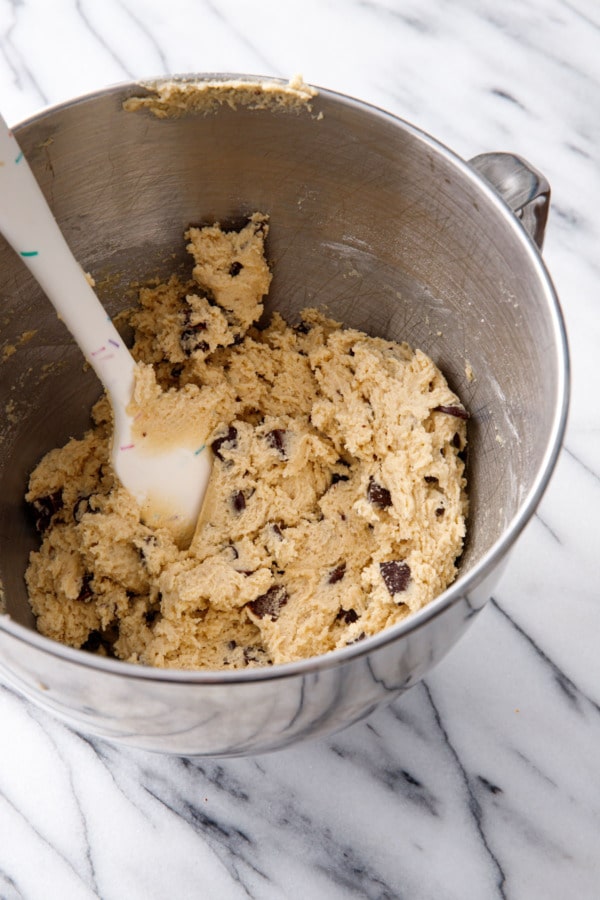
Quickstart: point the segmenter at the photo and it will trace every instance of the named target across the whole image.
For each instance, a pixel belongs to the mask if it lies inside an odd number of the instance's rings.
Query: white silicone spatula
[[[0,115],[0,231],[29,268],[71,333],[107,391],[114,413],[114,434],[112,450],[112,463],[118,478],[140,504],[143,519],[148,525],[168,527],[180,546],[187,546],[193,534],[210,474],[210,453],[195,434],[188,436],[186,445],[173,447],[150,446],[135,437],[132,419],[128,411],[132,397],[136,364],[72,254],[16,140]]]

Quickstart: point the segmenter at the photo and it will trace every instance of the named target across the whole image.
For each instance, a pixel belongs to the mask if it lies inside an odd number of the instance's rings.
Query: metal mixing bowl
[[[0,295],[2,299],[0,342],[0,567],[6,615],[0,616],[0,674],[18,690],[80,731],[144,748],[187,755],[242,755],[273,749],[351,724],[414,684],[453,647],[486,601],[508,551],[533,513],[552,472],[564,431],[568,391],[568,353],[559,304],[539,253],[548,202],[548,187],[537,173],[516,157],[493,154],[467,163],[414,127],[380,110],[324,90],[313,100],[312,113],[222,108],[212,112],[159,120],[148,111],[124,112],[123,100],[147,91],[129,83],[50,109],[14,129],[77,258],[96,278],[102,299],[113,314],[131,303],[130,283],[185,266],[182,233],[191,222],[236,222],[257,209],[272,216],[267,250],[275,272],[267,309],[277,308],[291,322],[306,305],[324,306],[333,317],[373,334],[406,341],[430,354],[471,411],[469,465],[470,519],[460,578],[432,604],[396,627],[329,655],[260,670],[221,672],[164,671],[127,664],[60,645],[36,633],[23,579],[28,554],[37,542],[22,503],[29,472],[43,453],[83,431],[100,388],[92,372],[83,370],[81,354],[19,259],[0,238]]]

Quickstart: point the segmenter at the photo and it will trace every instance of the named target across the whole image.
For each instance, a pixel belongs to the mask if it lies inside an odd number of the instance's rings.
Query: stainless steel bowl
[[[333,731],[362,718],[421,679],[459,639],[485,603],[510,548],[533,513],[551,475],[563,435],[568,399],[568,353],[559,304],[539,253],[550,191],[541,176],[516,157],[494,154],[467,163],[427,135],[382,110],[321,90],[310,113],[225,108],[161,120],[146,112],[124,112],[122,101],[145,90],[129,83],[45,111],[14,130],[78,259],[95,277],[103,300],[113,313],[131,303],[129,283],[185,265],[181,234],[190,223],[237,220],[257,209],[271,214],[268,253],[275,269],[269,304],[293,322],[305,305],[320,305],[345,323],[388,338],[406,340],[430,354],[471,411],[469,466],[471,516],[460,578],[430,606],[394,628],[330,655],[262,670],[194,673],[137,667],[59,645],[35,632],[23,579],[28,553],[37,544],[22,502],[29,471],[44,452],[85,429],[99,386],[92,373],[83,371],[81,354],[17,256],[0,240],[1,329],[0,334],[0,567],[6,614],[0,617],[0,674],[18,690],[80,731],[147,749],[189,755],[242,755],[284,747],[305,737]]]

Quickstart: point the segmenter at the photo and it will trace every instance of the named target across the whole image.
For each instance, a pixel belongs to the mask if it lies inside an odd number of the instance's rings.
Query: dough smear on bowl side
[[[105,397],[94,406],[90,431],[47,454],[32,473],[26,498],[33,510],[42,545],[31,556],[25,579],[39,631],[60,642],[134,663],[185,669],[223,669],[271,665],[326,653],[386,629],[427,604],[452,582],[463,544],[467,506],[464,460],[467,412],[432,361],[421,351],[343,327],[313,309],[304,310],[300,323],[288,325],[277,312],[264,330],[256,327],[271,280],[264,245],[269,226],[267,217],[256,212],[240,231],[225,231],[218,225],[190,229],[185,235],[194,266],[187,284],[176,278],[141,290],[139,306],[131,316],[135,337],[132,353],[141,364],[134,400],[139,430],[153,430],[169,441],[169,413],[176,406],[208,436],[214,459],[211,481],[193,542],[187,551],[179,550],[166,530],[142,524],[137,504],[115,478],[110,466],[111,410]]]

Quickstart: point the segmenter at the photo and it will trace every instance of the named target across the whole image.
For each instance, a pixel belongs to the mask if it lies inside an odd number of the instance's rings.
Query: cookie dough
[[[192,113],[208,113],[220,106],[226,105],[233,109],[244,107],[255,110],[263,109],[289,112],[312,111],[311,101],[318,93],[316,89],[305,83],[301,75],[296,75],[287,82],[246,80],[184,80],[163,81],[143,85],[148,91],[147,96],[133,96],[124,101],[123,107],[126,112],[137,112],[144,109],[149,111],[158,118],[174,118]]]
[[[146,665],[192,669],[217,669],[275,664],[326,653],[393,625],[428,603],[453,580],[464,537],[467,506],[464,471],[467,413],[436,366],[423,352],[343,327],[314,310],[305,310],[299,323],[290,326],[275,312],[267,328],[256,328],[271,277],[263,249],[269,221],[257,212],[238,233],[218,227],[191,228],[186,235],[194,266],[188,283],[176,279],[143,289],[131,320],[135,336],[133,352],[140,364],[134,401],[150,425],[166,394],[204,423],[214,459],[210,484],[193,542],[187,551],[178,549],[168,531],[142,525],[137,504],[115,479],[110,465],[111,413],[105,397],[93,409],[93,426],[84,436],[48,453],[31,475],[28,493],[42,544],[31,556],[25,579],[40,632],[68,645]]]

